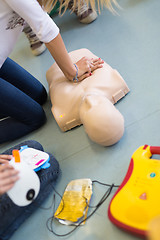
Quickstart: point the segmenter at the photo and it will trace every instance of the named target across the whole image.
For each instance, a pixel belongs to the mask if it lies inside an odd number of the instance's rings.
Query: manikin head
[[[109,100],[105,96],[96,94],[95,93],[91,93],[86,95],[85,95],[82,100],[80,107],[80,118],[84,126],[86,132],[92,141],[104,146],[109,146],[119,141],[123,135],[124,131],[124,119],[122,115]]]

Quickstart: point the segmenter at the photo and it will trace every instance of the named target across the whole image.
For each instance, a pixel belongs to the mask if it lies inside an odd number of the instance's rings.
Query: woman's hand
[[[100,58],[90,58],[84,57],[80,59],[76,64],[78,68],[78,81],[81,81],[90,76],[91,76],[93,71],[99,68],[102,68],[103,66],[104,61]]]
[[[6,163],[7,162],[11,160],[12,156],[13,155],[5,155],[1,154],[0,157],[0,164]]]
[[[9,164],[9,160],[10,160],[12,156],[10,155],[0,155],[0,164],[1,162],[0,167],[0,195],[1,195],[5,193],[10,189],[12,188],[14,184],[19,178],[18,174],[19,172],[13,168],[13,166]]]

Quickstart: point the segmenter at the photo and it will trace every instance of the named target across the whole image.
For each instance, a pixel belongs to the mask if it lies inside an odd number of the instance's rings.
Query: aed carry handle
[[[152,155],[155,154],[159,154],[160,156],[160,146],[150,146],[150,151]]]

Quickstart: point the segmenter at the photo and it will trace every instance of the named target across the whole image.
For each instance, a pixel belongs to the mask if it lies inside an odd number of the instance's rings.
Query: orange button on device
[[[20,157],[19,150],[14,150],[13,149],[12,154],[14,158],[16,163],[20,162]]]

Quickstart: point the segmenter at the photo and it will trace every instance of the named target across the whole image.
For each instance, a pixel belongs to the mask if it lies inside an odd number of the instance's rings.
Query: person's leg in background
[[[28,40],[29,40],[30,46],[31,51],[34,56],[38,56],[40,55],[47,49],[44,43],[40,41],[36,35],[28,24],[26,24],[23,30],[23,31],[25,34]]]
[[[0,143],[3,143],[21,137],[34,130],[38,128],[44,124],[46,120],[46,117],[43,109],[41,105],[47,100],[47,93],[44,87],[41,83],[25,70],[17,64],[12,60],[8,58],[3,65],[0,70],[0,120]]]
[[[89,24],[96,20],[97,16],[97,12],[94,10],[92,10],[92,8],[86,4],[85,0],[81,0],[81,5],[79,9],[78,8],[78,3],[77,5],[74,11],[73,11],[76,15],[80,23],[87,24]],[[69,3],[68,8],[72,10],[72,9],[74,2],[75,1],[71,0]]]
[[[39,171],[37,173],[40,179],[40,191],[36,199],[29,205],[24,207],[20,207],[14,204],[8,196],[7,194],[0,196],[0,220],[1,218],[0,225],[0,240],[8,240],[24,221],[37,209],[38,209],[45,200],[49,195],[49,194],[53,193],[53,187],[60,173],[60,170],[59,165],[57,161],[52,154],[49,153],[50,158],[49,163],[50,163],[50,167],[46,169],[42,169]],[[44,151],[42,145],[36,141],[30,140],[31,141],[26,141],[5,151],[1,154],[12,154],[12,150],[14,149],[18,149],[19,150],[21,146],[28,145],[28,147],[34,148],[39,150]]]

